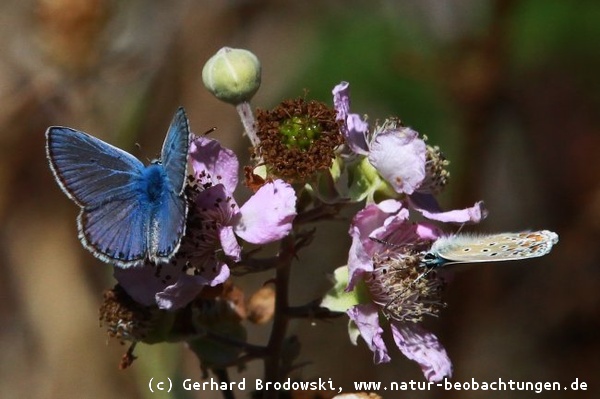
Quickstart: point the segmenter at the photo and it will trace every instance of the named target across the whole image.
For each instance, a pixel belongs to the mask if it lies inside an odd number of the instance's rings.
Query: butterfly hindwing
[[[187,202],[181,200],[174,192],[169,192],[164,196],[164,201],[158,209],[154,217],[157,222],[153,223],[150,238],[153,248],[152,252],[156,257],[155,261],[167,261],[172,253],[178,249],[182,235],[184,235],[187,212]]]
[[[149,209],[147,204],[139,200],[136,195],[132,197],[118,200],[113,200],[91,209],[82,209],[78,219],[79,236],[84,246],[101,260],[113,263],[121,267],[128,267],[143,263],[148,255],[148,234],[150,226]]]

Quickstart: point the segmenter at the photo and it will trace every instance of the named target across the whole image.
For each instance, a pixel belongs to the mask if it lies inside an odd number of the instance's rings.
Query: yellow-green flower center
[[[335,149],[343,143],[343,137],[340,131],[341,121],[337,120],[335,110],[323,103],[313,100],[307,101],[302,98],[284,100],[278,106],[271,110],[257,110],[256,120],[256,131],[260,141],[254,150],[257,158],[261,160],[267,168],[267,178],[281,178],[291,182],[305,182],[313,177],[316,173],[329,169],[336,156]]]
[[[294,117],[287,119],[281,123],[279,130],[282,135],[282,141],[287,147],[289,149],[294,147],[304,151],[308,150],[315,140],[319,138],[322,132],[322,128],[318,121],[313,118],[302,116],[294,116]]]

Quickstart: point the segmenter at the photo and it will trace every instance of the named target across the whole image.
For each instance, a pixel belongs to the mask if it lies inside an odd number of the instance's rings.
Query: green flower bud
[[[205,87],[220,100],[235,105],[248,101],[254,96],[260,86],[261,80],[261,67],[258,58],[248,50],[223,47],[213,56],[205,64],[202,72],[202,76]]]

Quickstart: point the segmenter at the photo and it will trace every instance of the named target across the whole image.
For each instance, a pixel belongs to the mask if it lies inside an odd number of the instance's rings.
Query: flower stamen
[[[425,315],[437,316],[445,304],[441,299],[441,293],[444,283],[432,272],[425,272],[421,266],[421,255],[414,253],[407,253],[385,256],[375,255],[373,259],[374,269],[370,278],[367,282],[374,302],[382,307],[383,312],[386,317],[397,321],[419,323]]]
[[[273,110],[257,110],[257,133],[261,141],[255,149],[255,157],[262,160],[267,166],[272,177],[279,177],[293,181],[305,181],[319,171],[328,169],[335,158],[335,149],[344,142],[340,130],[342,123],[336,119],[336,111],[325,104],[317,101],[306,101],[301,98],[293,100],[287,100],[283,102]]]
[[[445,157],[438,146],[434,146],[426,145],[426,176],[418,190],[418,191],[435,195],[441,193],[445,186],[449,183],[450,172],[446,169],[450,162]],[[424,140],[426,141],[428,137],[424,136]]]

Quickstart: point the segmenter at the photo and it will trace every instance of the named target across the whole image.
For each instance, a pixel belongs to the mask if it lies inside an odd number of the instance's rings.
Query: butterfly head
[[[420,266],[429,267],[431,268],[440,266],[444,264],[445,262],[446,261],[435,254],[430,252],[423,252],[421,253],[420,262]]]

